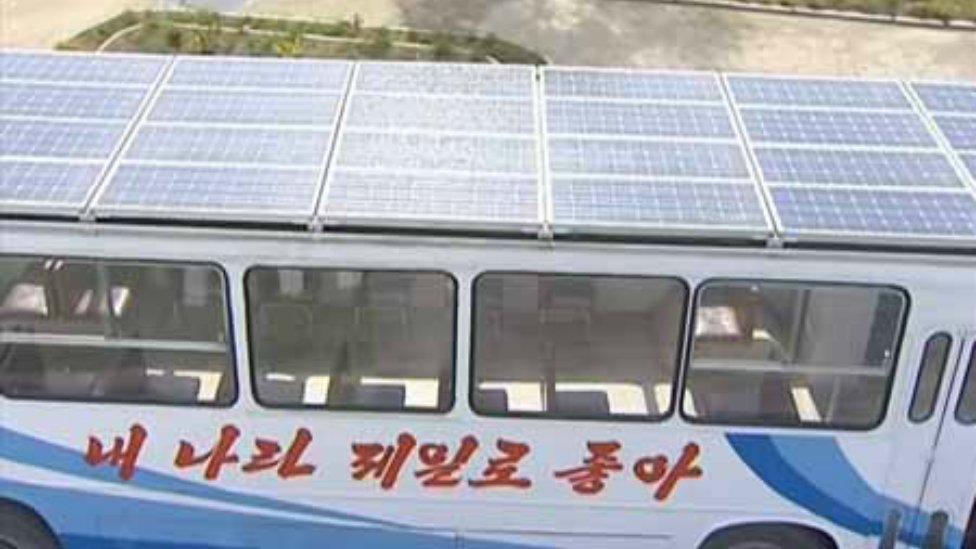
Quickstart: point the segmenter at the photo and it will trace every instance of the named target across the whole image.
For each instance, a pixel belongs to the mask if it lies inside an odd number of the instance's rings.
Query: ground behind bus
[[[770,72],[944,78],[976,80],[976,32],[900,26],[673,5],[635,0],[195,0],[195,4],[222,10],[326,19],[361,17],[368,26],[404,26],[429,29],[491,32],[545,54],[553,63],[568,64],[711,69]],[[178,0],[0,0],[0,42],[8,46],[48,47],[126,8],[155,8],[179,6]]]

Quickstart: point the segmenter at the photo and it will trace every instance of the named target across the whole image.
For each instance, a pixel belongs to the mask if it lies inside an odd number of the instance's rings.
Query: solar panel
[[[842,107],[901,109],[910,109],[911,105],[897,82],[881,82],[828,79],[759,77],[741,76],[729,76],[728,81],[735,101],[742,105],[777,105],[795,107]]]
[[[352,63],[339,61],[265,59],[251,58],[210,58],[184,57],[177,60],[168,83],[172,86],[197,86],[209,88],[245,87],[256,88],[277,88],[298,89],[305,88],[315,91],[343,91]]]
[[[733,227],[763,231],[767,225],[753,183],[691,183],[684,181],[659,181],[599,180],[571,177],[555,177],[552,182],[554,215],[560,226],[607,224],[698,227],[705,226]]]
[[[832,185],[901,186],[909,187],[918,186],[959,187],[962,183],[943,152],[855,151],[839,149],[833,150],[756,147],[755,152],[764,180],[769,183],[794,183]]]
[[[571,97],[610,98],[652,101],[688,101],[723,102],[723,95],[714,74],[702,73],[676,73],[586,69],[563,69],[551,67],[544,67],[543,72],[547,97]]]
[[[946,138],[955,149],[964,150],[971,149],[976,151],[976,116],[969,117],[955,116],[936,116],[935,121]]]
[[[268,130],[248,128],[229,128],[144,126],[135,138],[126,156],[126,160],[160,160],[198,162],[230,162],[246,164],[257,163],[291,165],[302,164],[316,166],[321,163],[329,144],[329,132],[300,129]]]
[[[329,218],[349,222],[357,218],[363,223],[379,219],[454,219],[474,222],[484,220],[494,223],[509,221],[513,223],[532,223],[537,217],[537,185],[534,177],[498,176],[483,176],[463,174],[432,175],[428,174],[385,174],[339,171],[330,180],[329,199],[325,204],[324,213]]]
[[[596,134],[638,136],[674,136],[720,138],[736,138],[725,106],[700,106],[627,103],[567,101],[549,99],[547,103],[547,121],[550,134]]]
[[[363,128],[410,130],[429,130],[496,133],[520,133],[531,134],[534,130],[534,107],[532,101],[507,99],[490,99],[466,97],[439,97],[372,95],[356,95],[351,99],[346,116],[348,127]]]
[[[290,220],[297,216],[307,216],[314,199],[318,171],[314,169],[275,169],[251,166],[247,167],[220,168],[196,166],[121,165],[98,202],[100,214],[114,212],[120,215],[171,217],[193,216],[194,212],[203,213],[214,220],[239,212],[246,212],[254,219],[275,219]]]
[[[45,85],[18,83],[0,83],[0,114],[8,115],[48,117],[66,117],[96,119],[118,119],[127,120],[135,114],[145,95],[145,90],[126,88],[76,87],[61,85]]]
[[[201,123],[206,122],[244,124],[269,124],[326,125],[331,124],[340,98],[335,94],[276,92],[257,93],[241,91],[209,91],[174,89],[166,89],[158,98],[148,118],[152,121],[185,122]]]
[[[56,122],[44,121],[0,120],[0,150],[5,155],[53,158],[76,158],[105,159],[113,152],[125,129],[126,124],[117,122],[108,123],[96,122]]]
[[[550,171],[556,174],[593,174],[673,177],[678,176],[707,178],[749,178],[749,173],[738,144],[620,140],[590,140],[575,138],[552,138],[549,142]]]
[[[913,86],[926,108],[934,112],[948,112],[971,113],[976,114],[976,85],[966,84],[941,84],[915,83]]]
[[[770,194],[789,234],[800,234],[810,231],[828,232],[834,235],[872,233],[895,235],[924,236],[943,235],[976,237],[976,198],[965,192],[936,192],[916,191],[908,192],[867,190],[773,187]]]
[[[102,169],[100,164],[71,164],[63,162],[45,162],[4,159],[0,160],[0,210],[36,209],[45,207],[64,206],[70,207],[83,201],[91,185]]]
[[[419,63],[360,63],[354,92],[372,92],[423,95],[471,95],[532,98],[534,73],[529,66]]]
[[[755,142],[770,143],[823,144],[883,146],[912,146],[917,147],[934,146],[934,140],[920,119],[913,113],[892,113],[849,111],[808,111],[784,109],[768,109],[746,108],[741,110],[744,125],[749,137]]]
[[[450,135],[419,133],[364,133],[346,130],[334,164],[337,167],[350,167],[388,170],[395,173],[401,170],[420,170],[534,174],[536,160],[533,138],[466,135]]]
[[[961,154],[960,157],[967,168],[973,179],[976,179],[976,152],[971,154]]]
[[[0,57],[0,80],[27,80],[66,83],[70,82],[124,85],[131,84],[145,87],[154,82],[167,62],[167,58],[154,56],[86,55],[76,54],[27,53],[5,51]]]

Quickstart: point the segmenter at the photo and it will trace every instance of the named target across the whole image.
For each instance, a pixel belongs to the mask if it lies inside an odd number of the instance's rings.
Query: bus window
[[[491,415],[526,415],[579,418],[662,418],[671,410],[672,389],[679,355],[687,289],[681,281],[674,279],[615,276],[504,273],[486,273],[477,278],[474,290],[474,331],[472,405],[476,412]]]
[[[956,418],[960,423],[969,424],[976,423],[976,344],[975,342],[970,350],[970,357],[964,383],[960,395],[956,410]]]
[[[909,419],[914,422],[926,421],[932,415],[951,346],[951,337],[943,332],[930,337],[925,346],[911,406],[909,412]]]
[[[213,266],[54,258],[1,257],[0,266],[0,388],[7,397],[172,404],[231,404],[236,392],[230,350],[223,274]]]
[[[252,369],[256,399],[267,407],[312,407],[385,411],[448,411],[452,405],[456,284],[448,274],[428,272],[367,271],[254,267],[246,275]]]
[[[722,423],[796,425],[848,428],[871,428],[882,419],[894,368],[900,330],[908,303],[903,292],[885,287],[780,282],[718,281],[705,284],[699,292],[691,356],[682,411],[692,421]]]

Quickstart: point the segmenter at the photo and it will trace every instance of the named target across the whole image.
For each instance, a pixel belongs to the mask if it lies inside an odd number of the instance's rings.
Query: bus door
[[[923,548],[955,548],[976,549],[976,332],[969,332],[962,340],[955,357],[957,368],[946,368],[949,391],[943,405],[941,423],[922,497],[921,512],[915,525]]]

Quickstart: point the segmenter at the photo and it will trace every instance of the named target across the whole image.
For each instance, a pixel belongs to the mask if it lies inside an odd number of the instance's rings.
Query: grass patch
[[[976,21],[976,0],[749,0],[750,2],[789,7],[805,7],[817,9],[826,9],[857,12],[878,15],[904,15],[944,21],[957,20]]]
[[[104,47],[108,51],[160,53],[246,55],[367,59],[426,60],[544,64],[546,60],[537,53],[492,35],[481,37],[475,35],[364,27],[360,19],[334,22],[303,21],[241,16],[227,16],[208,11],[127,11],[79,34],[58,45],[60,49],[92,51]],[[106,45],[107,40],[120,31],[138,25],[132,32],[122,34]]]

